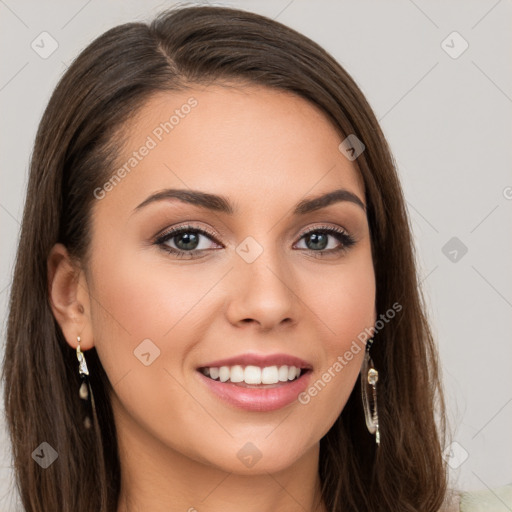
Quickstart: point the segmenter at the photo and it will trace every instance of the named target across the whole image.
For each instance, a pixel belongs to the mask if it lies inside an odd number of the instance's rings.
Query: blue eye
[[[206,230],[189,225],[172,229],[159,236],[154,243],[169,253],[179,258],[186,258],[190,259],[207,250],[211,249],[206,242],[205,247],[201,247],[201,239],[205,238],[210,240],[221,246],[214,234]],[[323,257],[330,254],[337,254],[346,251],[357,242],[351,235],[341,228],[334,228],[330,226],[320,226],[312,229],[302,234],[300,240],[305,239],[307,246],[305,250],[312,255],[316,257]],[[338,241],[339,245],[335,247],[328,248],[330,242],[329,238],[333,238]],[[172,241],[175,247],[168,244]]]

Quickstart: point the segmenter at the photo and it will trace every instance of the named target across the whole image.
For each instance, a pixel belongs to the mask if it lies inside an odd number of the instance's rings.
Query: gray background
[[[511,161],[512,61],[511,0],[443,1],[410,0],[371,2],[282,0],[223,2],[275,18],[317,41],[333,55],[357,81],[375,111],[395,155],[406,196],[418,251],[417,257],[432,324],[440,350],[454,444],[447,448],[452,484],[467,490],[493,488],[512,482],[512,343],[512,184]],[[91,40],[113,26],[127,21],[145,20],[174,2],[140,1],[61,1],[48,2],[0,0],[1,73],[0,78],[1,131],[0,142],[1,187],[0,192],[0,312],[2,319],[0,350],[2,357],[8,296],[27,179],[28,163],[37,126],[53,88],[66,67]],[[0,510],[13,510],[15,505],[9,447],[4,424],[0,421]],[[44,60],[30,45],[45,30],[59,43],[55,52]]]

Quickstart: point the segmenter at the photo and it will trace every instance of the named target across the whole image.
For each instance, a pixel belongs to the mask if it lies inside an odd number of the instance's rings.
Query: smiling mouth
[[[234,384],[244,387],[250,387],[261,388],[281,386],[284,384],[298,380],[301,376],[310,371],[309,369],[288,365],[258,367],[260,366],[248,365],[244,366],[240,365],[235,365],[231,366],[211,367],[202,367],[197,370],[210,379],[222,382]]]

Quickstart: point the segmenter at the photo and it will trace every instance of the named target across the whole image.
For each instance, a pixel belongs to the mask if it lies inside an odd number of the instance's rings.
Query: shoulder
[[[460,491],[452,490],[448,492],[445,504],[439,512],[500,512],[504,510],[512,510],[512,483],[504,486],[473,491]]]

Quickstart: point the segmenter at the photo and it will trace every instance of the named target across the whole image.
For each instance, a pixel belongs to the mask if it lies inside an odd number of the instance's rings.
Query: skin
[[[375,325],[375,281],[368,224],[364,209],[346,200],[300,217],[290,213],[298,201],[345,187],[365,202],[364,185],[355,165],[337,149],[343,139],[320,110],[296,95],[255,86],[228,87],[217,84],[176,93],[158,93],[126,127],[129,138],[119,158],[120,166],[144,143],[156,126],[193,96],[199,103],[135,168],[101,200],[94,200],[90,265],[86,268],[74,266],[62,244],[55,245],[48,260],[52,309],[70,347],[75,348],[79,334],[83,353],[95,346],[114,390],[111,397],[119,443],[122,472],[121,500],[117,512],[178,510],[187,511],[321,511],[318,471],[319,443],[343,409],[358,376],[364,353],[361,349],[307,405],[296,402],[271,412],[247,412],[220,401],[201,381],[196,368],[209,361],[246,353],[286,353],[305,359],[313,366],[312,383],[319,379],[365,328]],[[192,189],[227,196],[240,211],[233,215],[209,211],[177,200],[155,202],[134,213],[134,208],[152,194],[166,188]],[[198,255],[191,259],[179,259],[152,242],[165,229],[189,223],[215,233],[216,241],[201,235]],[[345,229],[357,242],[344,252],[315,257],[319,250],[302,234],[308,229],[323,225]],[[134,354],[134,350],[147,338],[159,348],[161,354],[147,367]],[[250,235],[264,250],[252,263],[246,262],[235,250]],[[250,469],[236,455],[250,441],[262,456]],[[329,235],[327,250],[342,245],[333,235]],[[177,237],[168,241],[167,246],[184,248]]]

